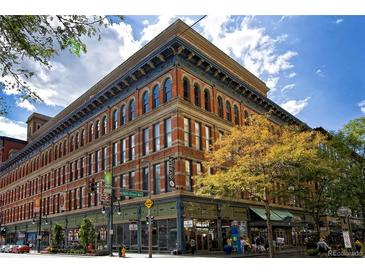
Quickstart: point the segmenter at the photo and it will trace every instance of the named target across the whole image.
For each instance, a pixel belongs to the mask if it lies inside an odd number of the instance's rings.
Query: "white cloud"
[[[0,116],[0,135],[11,137],[19,139],[26,140],[27,136],[27,127],[26,123],[18,121],[13,121],[7,118],[3,117]]]
[[[335,23],[335,24],[339,24],[343,22],[345,20],[342,18],[340,18],[336,20]]]
[[[288,78],[292,78],[296,76],[297,74],[294,72],[293,72],[289,74],[288,77]]]
[[[281,90],[281,92],[285,92],[286,91],[294,88],[295,86],[295,84],[287,84],[289,85],[285,85]]]
[[[272,90],[270,91],[274,91],[276,90],[276,86],[278,82],[279,78],[280,77],[272,77],[274,78],[269,78],[266,83],[267,87],[268,87]]]
[[[365,100],[361,101],[363,102],[358,103],[358,105],[360,108],[363,114],[364,113],[365,115]]]
[[[28,100],[18,100],[17,102],[16,100],[16,105],[21,108],[27,109],[28,111],[32,112],[36,111],[36,110],[35,106],[31,104]]]
[[[320,77],[325,77],[324,73],[323,73],[322,69],[318,68],[315,73]]]
[[[290,100],[280,105],[282,107],[290,113],[294,115],[295,115],[299,113],[308,105],[308,101],[309,101],[311,97],[308,97],[302,100]]]

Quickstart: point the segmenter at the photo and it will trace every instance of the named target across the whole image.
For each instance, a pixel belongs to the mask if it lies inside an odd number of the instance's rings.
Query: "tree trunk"
[[[265,206],[266,223],[267,227],[267,231],[269,250],[269,255],[271,259],[272,257],[273,259],[274,255],[273,238],[271,221],[270,218],[270,209],[268,195],[266,195],[266,199],[264,200]]]

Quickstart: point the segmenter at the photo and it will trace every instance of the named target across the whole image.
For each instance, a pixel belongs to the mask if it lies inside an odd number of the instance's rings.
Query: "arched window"
[[[72,152],[74,148],[74,136],[71,136],[70,141],[70,151]]]
[[[153,89],[153,108],[156,108],[160,106],[160,101],[159,94],[160,96],[159,89],[159,85],[155,85]]]
[[[79,133],[77,132],[75,136],[75,149],[78,149],[79,145]]]
[[[95,139],[99,138],[100,134],[100,122],[101,121],[97,120],[95,126]]]
[[[92,123],[89,127],[89,143],[93,141],[94,137],[94,126]]]
[[[210,112],[211,110],[210,94],[209,90],[205,89],[204,92],[204,104],[205,110]]]
[[[238,105],[234,105],[234,121],[235,125],[239,125],[239,110],[237,106]]]
[[[80,142],[80,146],[84,146],[85,142],[85,129],[82,129],[81,134]]]
[[[135,103],[134,99],[132,99],[129,104],[129,121],[131,121],[135,119]]]
[[[223,108],[223,101],[221,97],[219,95],[217,99],[218,109],[218,114],[222,119],[224,115]]]
[[[112,120],[112,129],[116,129],[118,126],[118,111],[116,110],[113,111]],[[103,129],[104,127],[104,122],[103,124]]]
[[[245,125],[249,125],[250,121],[249,113],[248,113],[246,109],[244,112],[244,123]]]
[[[120,111],[121,119],[120,124],[123,125],[126,123],[126,106],[124,105],[122,105]]]
[[[65,156],[67,153],[67,140],[64,141],[63,150],[63,155]]]
[[[147,91],[145,91],[142,97],[142,113],[147,113],[149,110],[149,92]]]
[[[172,99],[171,88],[171,79],[169,78],[165,80],[164,85],[164,101],[165,103],[171,100]]]
[[[231,103],[230,105],[229,101],[226,101],[226,118],[228,121],[232,121],[231,108]]]
[[[60,143],[59,148],[59,150],[58,153],[60,159],[62,156],[62,143]]]
[[[195,105],[199,107],[201,106],[200,91],[200,86],[197,84],[195,84],[194,87],[194,101]]]
[[[50,150],[48,155],[49,155],[48,163],[51,163],[52,159],[52,151]]]
[[[55,160],[57,160],[58,156],[58,145],[56,145],[54,150]]]
[[[44,156],[44,165],[47,165],[48,157],[48,152],[46,152]]]
[[[186,78],[184,78],[183,81],[183,95],[185,100],[190,101],[190,84],[188,79]]]
[[[102,135],[105,135],[107,131],[107,116],[104,116],[102,122]]]

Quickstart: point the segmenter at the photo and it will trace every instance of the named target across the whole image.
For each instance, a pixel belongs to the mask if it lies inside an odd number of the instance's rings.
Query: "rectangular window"
[[[121,142],[120,159],[120,163],[125,163],[127,159],[126,157],[127,141],[126,139],[122,139]]]
[[[154,143],[153,141],[154,146],[154,150],[155,152],[160,150],[160,126],[158,122],[157,124],[153,125],[153,135]]]
[[[69,198],[68,196],[69,204],[68,202],[69,207],[69,211],[73,210],[72,209],[72,190],[69,190]]]
[[[165,161],[165,191],[167,192],[171,192],[172,190],[171,186],[170,188],[169,179],[169,173],[170,165],[170,161]]]
[[[172,145],[172,127],[171,118],[169,118],[164,121],[164,133],[165,147],[171,147]]]
[[[60,213],[60,193],[58,193],[57,196],[57,213]]]
[[[63,166],[62,175],[62,181],[63,179],[62,183],[65,184],[66,182],[66,166]]]
[[[224,132],[222,131],[218,131],[218,136],[220,141],[223,137],[224,135]]]
[[[184,118],[184,140],[185,146],[186,146],[190,147],[191,145],[191,132],[190,123],[190,119],[186,118]]]
[[[78,193],[77,189],[74,189],[73,192],[73,197],[74,195],[73,200],[73,207],[75,211],[77,208],[77,191]]]
[[[148,167],[144,167],[146,168],[143,168],[143,190],[149,190],[149,171]]]
[[[92,175],[92,161],[93,155],[91,154],[89,154],[88,159],[88,175]]]
[[[57,182],[58,180],[58,186],[62,185],[61,184],[61,168],[59,168],[58,171]]]
[[[83,178],[84,174],[84,160],[83,156],[80,160],[80,177]]]
[[[198,162],[197,163],[197,175],[201,175],[202,173],[202,163]]]
[[[192,189],[192,179],[191,164],[192,166],[191,160],[185,160],[185,177],[186,189],[187,191],[191,191]]]
[[[149,153],[149,128],[145,128],[144,130],[143,128],[143,155],[148,155]]]
[[[201,124],[197,122],[195,122],[195,147],[197,150],[201,150],[201,142],[202,144],[201,137]]]
[[[154,174],[153,174],[154,176],[154,194],[159,194],[160,192],[160,164],[156,164],[156,166],[155,164],[153,168]]]
[[[98,165],[99,163],[98,158],[98,154],[99,154],[97,150],[94,155],[94,170],[96,174],[98,171]]]
[[[79,179],[78,178],[78,160],[75,160],[74,166],[75,170],[75,180]]]
[[[69,165],[69,179],[70,177],[69,181],[71,182],[73,179],[73,165],[72,161]]]
[[[118,154],[117,147],[117,143],[113,143],[112,146],[112,166],[115,166],[117,162],[117,152]]]
[[[129,185],[129,189],[134,189],[135,187],[134,183],[135,177],[135,172],[133,171],[131,172],[129,172],[129,181],[128,179],[129,183],[128,181]]]
[[[212,145],[211,127],[207,126],[205,126],[205,150],[208,151],[210,150],[210,146]]]
[[[106,147],[103,147],[102,150],[102,165],[101,170],[105,170],[106,166],[107,155],[107,151]]]
[[[79,208],[81,209],[82,208],[83,200],[83,187],[80,187],[79,190]]]
[[[119,187],[123,188],[127,188],[127,174],[122,174],[121,177],[121,186]]]
[[[131,135],[129,138],[129,146],[130,144],[129,153],[129,159],[131,160],[135,160],[135,135]]]

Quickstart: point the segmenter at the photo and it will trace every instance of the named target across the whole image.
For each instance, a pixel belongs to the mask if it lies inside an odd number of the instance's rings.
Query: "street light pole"
[[[148,226],[148,252],[149,258],[152,258],[152,227],[151,212],[151,208],[148,208],[148,221],[149,219]],[[148,178],[148,188],[149,186],[148,198],[151,199],[151,190],[152,192],[151,186],[152,188],[151,181],[151,168],[150,170],[151,165],[149,161],[148,166],[149,175]]]
[[[37,242],[37,252],[40,253],[41,246],[41,234],[42,216],[42,199],[43,185],[41,180],[40,189],[40,205],[39,214],[38,225]]]

